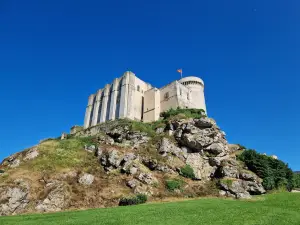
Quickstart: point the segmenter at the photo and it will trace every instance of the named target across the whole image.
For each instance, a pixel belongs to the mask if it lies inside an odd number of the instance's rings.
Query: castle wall
[[[101,97],[103,92],[100,88],[100,90],[97,91],[99,92],[97,92],[95,101],[93,105],[93,117],[91,126],[94,126],[99,123],[99,113],[101,113],[100,108],[102,98],[101,100]]]
[[[109,120],[124,118],[147,122],[158,120],[161,112],[169,110],[171,108],[176,109],[177,107],[184,108],[199,108],[206,109],[204,94],[204,83],[200,78],[194,77],[185,77],[178,81],[175,81],[165,86],[160,89],[154,88],[149,84],[136,77],[134,73],[126,71],[121,78],[115,78],[112,84],[108,84],[102,89],[98,90],[96,94],[89,96],[88,104],[85,115],[84,128],[87,128]]]
[[[84,128],[88,128],[91,124],[91,120],[92,116],[93,107],[95,96],[94,94],[93,94],[89,96],[88,105],[86,109],[86,111],[84,123]]]
[[[171,108],[175,109],[179,106],[178,95],[178,88],[177,81],[175,81],[167,85],[160,89],[160,108],[161,112],[166,111]]]
[[[109,116],[108,120],[112,120],[116,119],[116,115],[118,115],[117,111],[116,113],[117,107],[117,100],[119,88],[119,83],[120,83],[119,79],[116,78],[113,83],[111,89],[111,98],[110,105],[107,107],[110,107]]]
[[[155,121],[159,119],[161,110],[160,109],[160,90],[156,88],[153,88],[145,92],[144,97],[144,108],[143,121],[146,122],[150,122]]]
[[[145,92],[152,88],[151,85],[150,85],[145,82],[141,80],[135,76],[135,79],[134,86],[135,84],[134,101],[133,107],[134,113],[134,120],[141,120],[143,119],[143,115],[145,100]]]

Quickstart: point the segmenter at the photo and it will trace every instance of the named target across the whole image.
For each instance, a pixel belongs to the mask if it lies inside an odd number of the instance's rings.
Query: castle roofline
[[[185,77],[179,80],[178,82],[181,83],[189,81],[196,81],[202,83],[204,87],[204,83],[203,80],[198,77],[192,76],[187,76],[189,77]]]

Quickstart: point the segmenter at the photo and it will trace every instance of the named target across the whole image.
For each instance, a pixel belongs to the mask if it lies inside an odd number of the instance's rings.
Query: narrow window
[[[166,92],[164,96],[164,98],[166,101],[169,97],[169,92]]]
[[[137,85],[137,91],[140,92],[140,87],[141,86]]]

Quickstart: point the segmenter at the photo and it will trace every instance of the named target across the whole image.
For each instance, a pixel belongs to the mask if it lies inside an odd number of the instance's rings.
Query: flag
[[[177,71],[178,73],[182,73],[182,69],[178,69]]]

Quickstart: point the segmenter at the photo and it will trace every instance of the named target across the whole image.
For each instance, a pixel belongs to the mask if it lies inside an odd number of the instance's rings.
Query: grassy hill
[[[300,204],[300,194],[296,193],[280,193],[278,194],[271,194],[258,197],[252,201],[210,198],[177,202],[161,203],[154,203],[136,206],[120,207],[115,208],[97,209],[82,211],[65,212],[52,214],[28,215],[4,217],[0,217],[0,224],[11,225],[15,224],[22,225],[34,225],[39,224],[48,225],[52,224],[59,225],[78,225],[109,224],[117,225],[118,224],[162,224],[166,225],[181,224],[195,224],[218,225],[224,224],[239,225],[286,225],[300,224],[300,216],[299,212]]]

